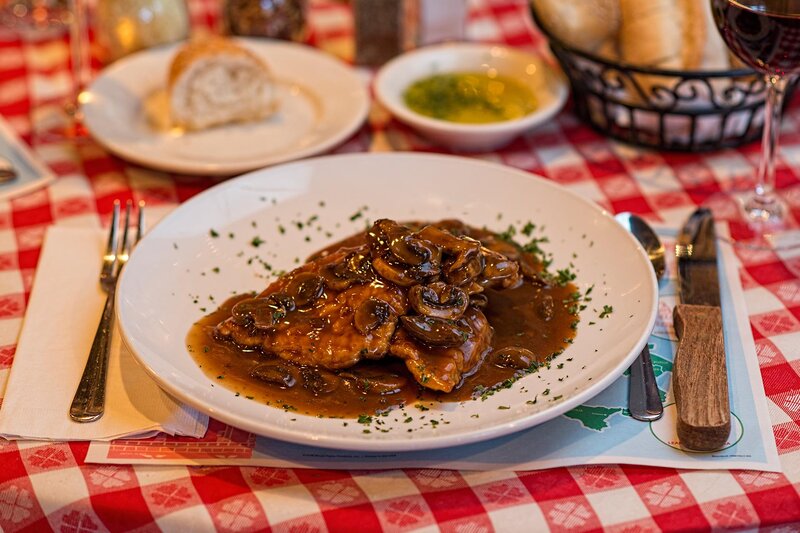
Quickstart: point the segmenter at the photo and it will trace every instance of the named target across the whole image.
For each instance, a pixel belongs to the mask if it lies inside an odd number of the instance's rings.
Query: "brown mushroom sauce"
[[[363,414],[374,414],[419,401],[464,401],[480,396],[480,392],[495,387],[526,374],[564,349],[574,336],[577,317],[574,313],[576,288],[573,284],[546,283],[540,274],[544,270],[536,257],[486,231],[466,226],[457,221],[442,221],[436,225],[480,240],[485,247],[498,253],[498,260],[514,259],[520,262],[525,282],[515,288],[500,290],[489,288],[470,297],[470,304],[481,308],[494,330],[490,350],[475,372],[469,375],[449,394],[423,388],[410,376],[402,360],[388,355],[377,361],[362,360],[354,366],[336,371],[302,365],[216,339],[213,334],[215,327],[231,316],[234,304],[252,297],[244,294],[229,299],[219,309],[196,322],[186,338],[189,350],[202,370],[219,386],[229,388],[241,396],[289,411],[318,416],[353,418]],[[463,300],[463,296],[432,283],[419,300],[432,307],[434,315],[447,316],[450,302]],[[360,233],[315,253],[310,259],[321,257],[342,247],[363,244],[366,234]],[[358,328],[370,328],[382,311],[380,303],[356,318]],[[320,288],[310,279],[297,288],[301,294],[314,295]],[[418,249],[397,251],[424,257],[427,251]],[[494,267],[489,257],[484,272]]]

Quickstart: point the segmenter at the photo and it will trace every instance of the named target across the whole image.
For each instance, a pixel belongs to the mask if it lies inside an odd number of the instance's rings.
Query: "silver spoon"
[[[0,184],[13,181],[18,177],[18,173],[11,161],[4,157],[0,156]]]
[[[648,346],[645,346],[630,368],[629,409],[632,417],[638,420],[647,422],[658,420],[663,414],[663,407],[659,394]],[[635,236],[642,245],[647,253],[656,274],[657,279],[661,279],[665,271],[665,248],[652,228],[642,219],[636,215],[625,212],[615,216],[616,220]]]

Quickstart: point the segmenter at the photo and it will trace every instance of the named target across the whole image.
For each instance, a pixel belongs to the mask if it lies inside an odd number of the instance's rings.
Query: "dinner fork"
[[[116,286],[119,275],[128,260],[132,248],[140,239],[144,230],[144,202],[139,202],[135,239],[129,239],[129,227],[132,205],[130,199],[126,203],[124,220],[122,224],[122,233],[121,244],[119,240],[120,201],[116,200],[114,204],[107,245],[104,255],[99,281],[102,288],[107,295],[106,301],[84,371],[71,405],[69,413],[71,419],[77,422],[93,422],[102,417],[104,412],[109,353],[113,329]]]

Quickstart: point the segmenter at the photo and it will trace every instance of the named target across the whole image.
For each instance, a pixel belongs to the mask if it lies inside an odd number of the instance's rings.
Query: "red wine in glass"
[[[783,101],[788,76],[800,72],[800,0],[711,0],[712,11],[717,26],[723,39],[734,54],[743,62],[763,75],[767,88],[761,161],[753,194],[741,200],[745,219],[751,234],[742,240],[742,244],[760,248],[787,248],[800,246],[800,239],[778,239],[789,227],[797,225],[785,203],[775,193],[775,174],[774,167]]]
[[[797,72],[800,68],[800,0],[714,0],[714,12],[716,23],[724,40],[732,51],[745,63],[761,73],[783,76]]]

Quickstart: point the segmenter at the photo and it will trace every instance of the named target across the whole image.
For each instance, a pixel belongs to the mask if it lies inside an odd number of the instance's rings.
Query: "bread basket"
[[[538,18],[535,8],[531,5],[531,13],[538,28],[547,38],[551,50],[570,81],[575,112],[580,119],[602,134],[635,145],[669,151],[709,151],[739,146],[760,138],[764,119],[765,83],[757,73],[748,69],[712,71],[684,71],[655,69],[610,61],[569,46],[550,33]],[[797,83],[797,78],[791,80],[787,92],[787,103]]]

